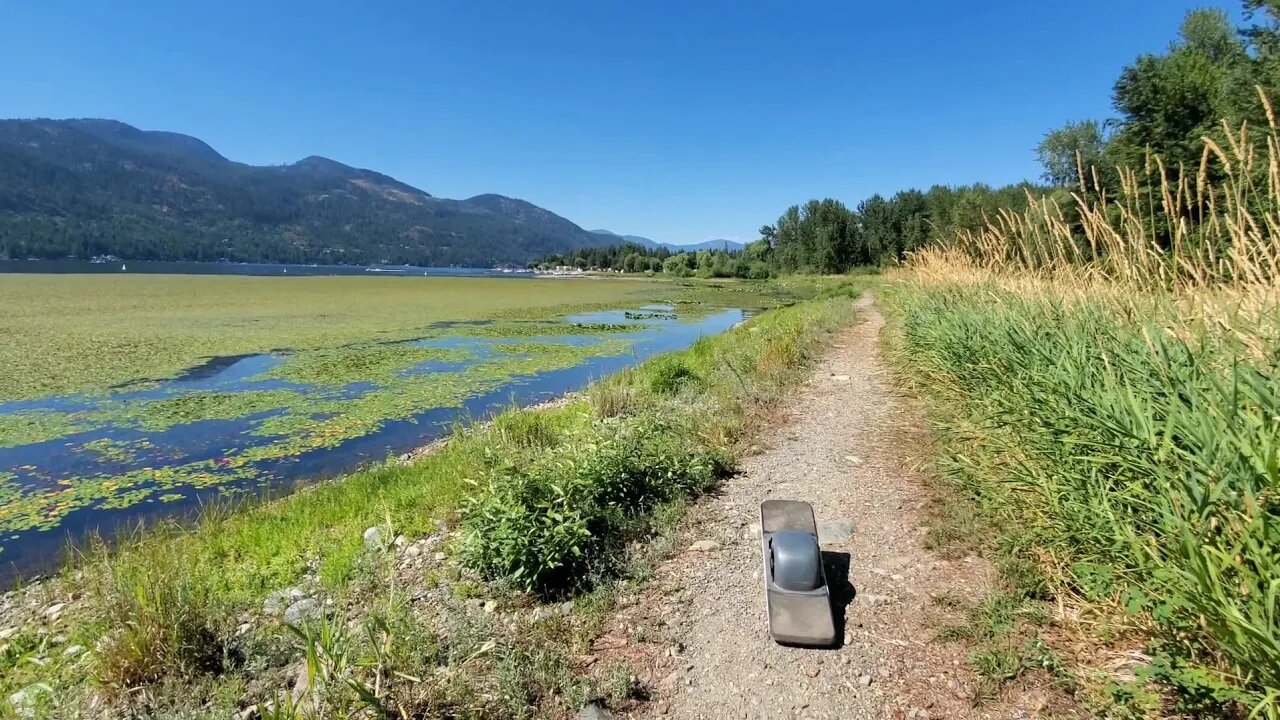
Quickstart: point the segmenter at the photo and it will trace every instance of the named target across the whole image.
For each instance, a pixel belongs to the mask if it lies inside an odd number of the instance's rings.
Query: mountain
[[[523,262],[552,253],[601,244],[600,237],[551,212],[525,201],[496,195],[481,195],[464,200],[442,199],[383,174],[314,155],[284,166],[253,166],[229,160],[201,140],[177,133],[144,131],[113,120],[36,120],[0,120],[0,257],[83,258],[109,254],[139,260],[208,260],[485,266]]]
[[[599,229],[590,231],[595,235],[600,236],[602,244],[613,245],[624,243],[636,244],[649,249],[656,249],[666,245],[645,237],[634,235],[621,235],[608,230]]]
[[[739,242],[727,240],[712,240],[694,244],[684,245],[669,243],[661,243],[648,238],[634,235],[622,235],[608,230],[598,229],[590,231],[594,235],[600,236],[603,244],[619,244],[623,242],[628,242],[652,249],[663,247],[674,252],[696,252],[702,250],[722,250],[726,249],[732,252],[737,252],[743,250],[745,245]]]
[[[727,250],[731,252],[738,252],[744,249],[745,245],[739,242],[722,239],[716,239],[689,245],[681,246],[668,246],[675,250],[691,251],[710,250]]]

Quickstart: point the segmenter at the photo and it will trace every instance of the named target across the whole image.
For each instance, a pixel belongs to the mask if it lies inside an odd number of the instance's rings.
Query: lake
[[[0,273],[103,274],[172,274],[268,276],[321,276],[378,274],[388,276],[469,277],[500,277],[527,278],[536,276],[530,272],[480,268],[426,267],[374,265],[368,266],[175,261],[137,261],[116,259],[107,261],[65,260],[0,260]]]
[[[412,337],[371,338],[336,345],[208,357],[167,378],[134,380],[91,391],[17,395],[0,403],[0,581],[56,568],[66,547],[96,532],[107,536],[157,518],[189,516],[209,503],[277,494],[413,450],[448,433],[460,421],[487,417],[506,407],[543,402],[660,353],[686,348],[700,338],[727,330],[748,316],[748,310],[688,302],[640,305],[536,318],[499,314],[491,319],[433,320]],[[430,296],[441,283],[459,283],[458,288],[493,289],[488,280],[420,280],[420,293]],[[369,280],[359,285],[372,293],[392,281]],[[517,282],[528,289],[559,280]]]

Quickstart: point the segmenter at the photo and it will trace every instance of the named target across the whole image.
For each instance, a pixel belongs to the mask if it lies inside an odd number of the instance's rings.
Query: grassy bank
[[[974,622],[952,634],[980,640],[973,664],[995,681],[1011,681],[1031,670],[1045,667],[1061,688],[1084,695],[1099,714],[1144,717],[1191,715],[1280,717],[1280,517],[1275,498],[1280,486],[1280,309],[1276,269],[1279,180],[1274,162],[1265,182],[1266,158],[1233,157],[1222,186],[1188,191],[1190,181],[1161,175],[1130,184],[1133,195],[1102,202],[1076,197],[1080,237],[1052,202],[1033,204],[1025,215],[1007,214],[981,234],[962,238],[945,250],[920,254],[889,296],[895,325],[894,352],[902,377],[932,401],[941,441],[935,463],[950,492],[934,542],[992,548],[1004,569],[1005,591],[974,611]],[[1202,224],[1156,229],[1141,213],[1147,191],[1175,215],[1195,215]]]
[[[47,717],[96,717],[129,714],[223,718],[252,704],[263,717],[441,716],[500,717],[571,714],[592,697],[623,705],[639,689],[625,666],[586,667],[580,661],[600,614],[643,572],[656,547],[646,541],[671,524],[681,508],[731,467],[745,432],[798,380],[807,361],[852,314],[847,287],[819,299],[764,314],[733,330],[603,381],[565,407],[508,412],[488,424],[462,428],[442,447],[412,463],[378,467],[243,512],[212,515],[193,530],[149,534],[132,546],[80,563],[63,577],[8,598],[0,662],[0,691],[11,707]]]

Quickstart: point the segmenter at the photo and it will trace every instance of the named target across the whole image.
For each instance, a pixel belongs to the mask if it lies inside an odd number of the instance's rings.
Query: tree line
[[[1001,208],[1025,208],[1028,197],[1054,191],[1049,187],[1025,182],[1001,187],[978,184],[957,187],[935,186],[926,191],[906,190],[887,198],[877,194],[850,208],[840,201],[828,198],[790,207],[775,223],[761,227],[759,240],[747,244],[742,252],[708,251],[674,253],[666,248],[653,249],[631,244],[579,249],[570,253],[552,255],[529,266],[541,269],[567,266],[585,270],[659,273],[680,277],[724,278],[729,277],[760,279],[783,273],[842,273],[856,267],[892,264],[903,260],[907,253],[960,229],[977,230]]]
[[[1224,11],[1217,9],[1197,9],[1186,14],[1177,36],[1164,53],[1143,55],[1122,70],[1112,89],[1115,118],[1075,120],[1048,132],[1034,151],[1044,169],[1043,180],[1053,186],[1079,188],[1084,192],[1116,194],[1121,188],[1118,168],[1142,169],[1152,164],[1148,160],[1157,156],[1165,168],[1193,178],[1201,169],[1206,138],[1223,147],[1228,147],[1227,128],[1254,127],[1251,140],[1264,151],[1271,111],[1267,103],[1280,97],[1280,0],[1246,0],[1243,4],[1245,24],[1235,28]],[[1211,164],[1204,170],[1211,185],[1215,171]],[[1141,175],[1137,182],[1155,182]]]
[[[1280,0],[1245,0],[1245,25],[1234,28],[1225,12],[1215,9],[1192,10],[1185,17],[1178,36],[1164,53],[1143,55],[1121,71],[1113,87],[1113,104],[1117,118],[1074,121],[1047,133],[1033,151],[1044,169],[1039,183],[1025,182],[998,187],[981,184],[903,190],[891,196],[874,195],[850,207],[835,198],[816,199],[788,208],[775,222],[760,228],[761,239],[743,251],[772,272],[840,273],[858,266],[893,264],[904,259],[908,252],[968,230],[977,232],[1001,211],[1022,212],[1031,198],[1050,196],[1062,207],[1068,224],[1076,224],[1072,192],[1115,196],[1121,192],[1121,168],[1160,167],[1148,159],[1159,156],[1165,167],[1194,177],[1200,167],[1205,137],[1226,146],[1225,126],[1266,128],[1270,121],[1266,98],[1280,98]],[[1130,179],[1140,192],[1155,189],[1160,177],[1140,174]],[[1266,142],[1266,133],[1256,131],[1251,137],[1262,146]],[[1206,178],[1212,186],[1212,167]]]
[[[775,271],[767,261],[768,246],[758,241],[749,245],[743,251],[714,250],[674,251],[664,246],[653,248],[631,243],[600,247],[584,247],[565,253],[554,253],[527,265],[530,269],[549,270],[560,268],[572,268],[583,270],[663,274],[675,277],[732,278],[766,279]]]
[[[1245,24],[1234,28],[1226,13],[1218,9],[1197,9],[1186,14],[1178,35],[1165,52],[1143,55],[1122,69],[1111,90],[1116,118],[1076,120],[1046,133],[1034,152],[1043,169],[1040,183],[1025,182],[1001,187],[978,185],[905,190],[887,198],[876,194],[851,208],[834,199],[813,200],[790,208],[774,223],[760,229],[773,271],[840,273],[852,267],[898,262],[913,250],[964,230],[977,231],[1002,210],[1022,212],[1031,198],[1051,196],[1063,210],[1067,224],[1078,228],[1073,194],[1117,196],[1123,192],[1121,168],[1134,168],[1127,190],[1158,197],[1162,171],[1194,178],[1203,173],[1204,187],[1213,192],[1216,171],[1212,162],[1201,170],[1206,138],[1227,148],[1227,131],[1244,125],[1263,130],[1274,121],[1269,99],[1280,99],[1280,0],[1246,0],[1243,4]],[[1269,133],[1255,130],[1250,137],[1264,152]],[[1152,228],[1157,238],[1170,223],[1154,222]],[[1266,193],[1259,193],[1251,202],[1272,202]],[[1151,208],[1158,216],[1165,213],[1157,199]],[[1259,177],[1257,187],[1267,187],[1266,178]]]
[[[965,186],[934,186],[925,191],[914,189],[901,191],[887,198],[878,193],[850,208],[840,201],[828,198],[790,207],[772,224],[761,228],[761,242],[766,243],[771,267],[780,272],[841,273],[854,267],[894,264],[904,259],[906,254],[961,229],[976,230],[1001,208],[1024,208],[1029,197],[1049,192],[1050,188],[1029,183],[1021,183],[999,187],[977,184]]]

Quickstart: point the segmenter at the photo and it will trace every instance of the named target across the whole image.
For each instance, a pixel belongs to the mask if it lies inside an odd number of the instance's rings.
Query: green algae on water
[[[517,378],[572,367],[591,357],[625,354],[633,345],[625,338],[609,338],[590,343],[518,342],[494,344],[494,357],[479,360],[456,371],[401,375],[387,370],[421,362],[423,357],[470,358],[470,352],[415,348],[392,348],[372,363],[344,363],[344,367],[377,368],[383,382],[356,396],[281,390],[194,393],[183,396],[131,402],[109,402],[103,410],[85,416],[97,422],[154,431],[207,419],[239,419],[268,414],[249,421],[245,432],[262,439],[262,443],[227,449],[216,458],[168,466],[136,468],[113,474],[60,478],[50,487],[25,494],[18,492],[0,494],[0,532],[55,528],[68,513],[83,508],[124,509],[149,501],[172,502],[175,488],[200,489],[263,479],[255,465],[336,447],[350,440],[377,432],[389,422],[409,420],[431,409],[460,407],[470,398],[497,389]],[[152,447],[151,442],[98,439],[84,444],[81,448],[122,464],[134,459],[138,450]],[[390,356],[405,349],[413,362]],[[328,358],[303,367],[324,367]]]

